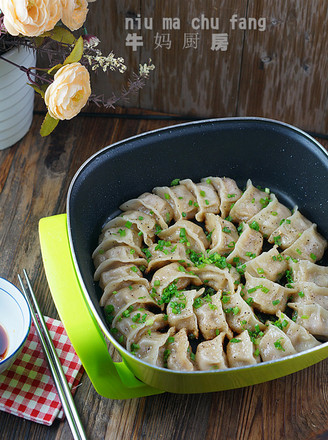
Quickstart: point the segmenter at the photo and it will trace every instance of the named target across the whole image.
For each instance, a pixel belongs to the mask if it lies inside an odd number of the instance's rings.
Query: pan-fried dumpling
[[[124,244],[129,246],[137,251],[141,256],[142,237],[138,233],[138,231],[133,228],[119,227],[108,229],[101,234],[99,238],[99,244],[92,254],[92,258],[95,258],[97,254],[102,254],[111,248],[119,245]]]
[[[183,185],[178,185],[171,187],[157,187],[153,189],[153,192],[160,197],[168,202],[171,207],[173,211],[174,220],[177,221],[183,219],[189,219],[194,218],[196,213],[198,209],[196,199],[190,191]]]
[[[219,213],[219,205],[220,201],[218,196],[212,185],[208,183],[202,181],[201,183],[195,183],[190,179],[185,179],[180,181],[180,185],[183,185],[195,196],[198,207],[198,211],[195,216],[195,219],[200,222],[202,222],[206,213],[212,213],[216,214]]]
[[[121,264],[117,264],[112,266],[107,270],[100,273],[99,284],[102,289],[104,290],[108,283],[114,280],[119,279],[127,279],[132,276],[136,279],[138,278],[142,278],[143,274],[137,266],[130,264]]]
[[[296,323],[301,325],[313,335],[318,337],[320,339],[328,340],[328,311],[318,304],[290,303],[287,305],[297,312],[293,313],[293,317]]]
[[[111,314],[113,318],[122,310],[136,304],[145,305],[158,306],[154,299],[150,296],[148,288],[142,284],[134,284],[130,287],[125,287],[121,289],[114,292],[109,296],[104,305],[105,309],[105,313]],[[140,312],[140,319],[145,319],[144,314]]]
[[[199,370],[227,369],[228,367],[226,355],[223,349],[223,342],[225,338],[225,333],[221,333],[213,339],[209,340],[203,342],[198,345],[195,357],[196,364]]]
[[[291,342],[290,338],[281,330],[276,326],[270,322],[267,323],[267,328],[264,333],[264,335],[261,339],[259,343],[259,349],[261,357],[264,362],[282,358],[297,353]]]
[[[282,249],[285,249],[292,245],[299,237],[302,233],[312,225],[312,222],[308,220],[298,211],[298,207],[296,206],[292,215],[284,219],[282,219],[278,227],[273,231],[268,239],[269,243],[275,243],[275,237],[278,237],[279,245]]]
[[[191,334],[198,339],[198,333],[197,318],[194,312],[193,304],[196,299],[204,293],[204,288],[199,290],[189,290],[176,292],[174,296],[171,299],[167,307],[166,312],[168,316],[168,321],[169,325],[176,328],[176,330],[186,329],[187,334]]]
[[[278,310],[285,310],[288,298],[291,294],[291,289],[285,287],[270,280],[263,278],[252,277],[247,271],[245,275],[246,281],[244,292],[244,298],[246,302],[256,309],[264,313],[271,314],[276,314]]]
[[[276,246],[275,246],[267,252],[264,252],[260,255],[245,264],[246,268],[246,272],[255,277],[264,277],[272,281],[278,281],[284,274],[288,268],[288,264],[284,256],[279,253]]]
[[[275,195],[276,194],[271,193],[270,198],[271,200],[269,204],[262,209],[249,220],[249,224],[255,222],[259,225],[259,231],[265,236],[269,236],[279,225],[282,219],[290,216],[291,214],[290,210],[285,206],[279,202]]]
[[[154,295],[158,300],[159,304],[168,303],[176,290],[181,290],[185,289],[188,285],[192,284],[198,286],[202,284],[201,280],[199,278],[195,273],[187,271],[184,266],[178,263],[171,263],[161,268],[155,272],[153,276],[151,281],[151,285],[152,291]]]
[[[156,270],[168,264],[175,262],[179,262],[183,265],[192,266],[192,264],[186,252],[186,248],[184,244],[180,243],[174,243],[169,241],[159,240],[158,243],[155,243],[149,247],[147,251],[147,255],[149,255],[149,261],[146,273],[151,271]]]
[[[302,233],[302,235],[290,246],[282,253],[296,259],[303,260],[307,260],[315,262],[321,259],[327,246],[327,242],[317,231],[317,225],[312,223],[312,226]]]
[[[227,263],[236,263],[237,265],[242,264],[254,258],[260,254],[262,248],[263,242],[263,238],[261,233],[249,227],[249,225],[245,224],[242,232],[239,238],[236,243],[233,242],[231,243],[232,251],[227,258]]]
[[[194,357],[190,346],[186,331],[185,329],[182,329],[172,337],[173,341],[170,341],[167,345],[167,349],[164,353],[164,363],[166,363],[168,369],[179,371],[194,371],[194,366],[190,357]]]
[[[240,367],[248,365],[254,365],[260,362],[260,358],[256,348],[252,341],[248,331],[246,330],[234,338],[230,340],[227,346],[227,358],[229,367]]]
[[[106,284],[103,290],[103,294],[100,300],[100,304],[102,307],[106,304],[109,297],[115,292],[126,287],[132,290],[134,284],[141,285],[139,284],[143,285],[149,289],[149,283],[147,279],[143,277],[141,277],[139,273],[133,271],[128,267],[121,270],[117,270],[113,275],[108,277]]]
[[[96,271],[94,275],[94,279],[95,281],[99,280],[100,274],[108,269],[112,266],[121,263],[129,263],[138,267],[147,267],[147,260],[139,256],[137,252],[132,248],[128,246],[116,246],[101,254],[96,255],[94,259],[94,264],[96,268]]]
[[[211,265],[207,264],[202,267],[193,268],[193,272],[201,279],[203,283],[217,291],[220,290],[234,291],[236,285],[239,281],[240,277],[238,273],[234,267],[221,269],[215,265]]]
[[[125,344],[128,351],[134,351],[134,344],[137,344],[139,340],[145,332],[150,332],[162,329],[168,325],[164,318],[164,314],[155,314],[143,308],[134,306],[130,306],[120,312],[122,313],[116,315],[112,323],[111,333],[120,342]],[[142,316],[146,315],[146,318],[142,317],[139,321],[135,319],[142,310]]]
[[[280,310],[277,314],[279,319],[273,323],[280,329],[288,336],[297,352],[301,352],[321,344],[318,340],[317,340],[302,326],[296,323],[283,313]]]
[[[214,253],[216,252],[221,255],[225,254],[230,253],[234,246],[232,243],[236,243],[239,237],[236,227],[230,221],[224,220],[219,216],[211,213],[205,213],[205,228],[211,235],[210,253]]]
[[[221,217],[226,218],[229,214],[231,208],[242,195],[242,191],[238,187],[236,183],[233,179],[225,177],[222,178],[218,177],[209,177],[201,179],[203,182],[210,183],[214,187],[217,192],[219,196],[220,202],[220,209]]]
[[[166,229],[173,217],[173,211],[171,207],[164,198],[163,199],[155,194],[153,194],[146,192],[141,195],[136,199],[132,199],[122,204],[119,208],[123,211],[137,210],[137,211],[153,216],[161,228],[162,229]]]
[[[299,282],[293,284],[293,290],[297,291],[292,295],[293,302],[297,303],[301,302],[302,303],[315,303],[321,305],[324,309],[328,310],[328,288],[326,287],[319,286],[314,283],[310,282]]]
[[[162,333],[154,331],[148,331],[138,340],[138,344],[134,345],[135,354],[138,358],[150,364],[155,365],[161,367],[165,367],[164,360],[164,354],[166,349],[166,345],[168,340],[172,339],[175,332],[175,329],[171,327],[166,333]]]
[[[292,271],[294,280],[296,282],[310,282],[314,283],[319,286],[324,287],[328,287],[328,267],[324,266],[320,266],[311,262],[306,260],[301,260],[295,263],[293,260],[289,260],[289,265]]]
[[[245,191],[240,198],[235,204],[230,211],[230,216],[234,222],[247,222],[262,209],[267,206],[270,201],[269,193],[261,190],[253,186],[251,180],[248,180]]]
[[[244,330],[248,330],[255,331],[257,326],[261,331],[266,327],[262,322],[258,320],[254,313],[252,309],[244,300],[241,296],[241,288],[239,285],[237,291],[233,293],[228,293],[222,297],[223,307],[224,312],[226,313],[226,317],[228,324],[233,331],[240,333]]]
[[[154,240],[155,234],[158,229],[158,226],[155,219],[151,216],[147,214],[143,213],[142,216],[139,211],[127,211],[125,212],[106,223],[104,227],[103,226],[103,231],[114,228],[123,227],[131,229],[134,225],[138,231],[142,234],[144,241],[148,246],[152,244]]]
[[[160,239],[177,243],[178,242],[182,243],[189,248],[193,249],[194,251],[204,253],[208,247],[209,243],[203,230],[200,226],[187,220],[178,221],[167,229],[162,231],[158,235]]]
[[[200,297],[196,298],[193,305],[194,307],[194,312],[197,317],[198,325],[200,331],[203,337],[207,340],[215,338],[219,333],[226,333],[229,339],[232,338],[233,335],[227,323],[225,314],[222,308],[221,298],[222,292],[218,292],[211,296],[208,294],[204,297]]]

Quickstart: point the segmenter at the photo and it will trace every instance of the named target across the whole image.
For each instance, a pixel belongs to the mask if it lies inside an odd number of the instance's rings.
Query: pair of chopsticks
[[[18,274],[18,279],[21,285],[23,293],[28,303],[34,324],[39,337],[55,383],[62,405],[64,411],[74,438],[74,440],[87,440],[86,436],[71,393],[64,373],[53,343],[42,315],[25,269],[23,271],[26,283],[28,288],[26,292],[22,279]]]

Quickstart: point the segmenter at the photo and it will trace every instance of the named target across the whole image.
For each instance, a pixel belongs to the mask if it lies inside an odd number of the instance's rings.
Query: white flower
[[[4,24],[7,30],[11,35],[38,36],[47,30],[51,30],[60,19],[61,17],[61,5],[60,0],[0,0],[0,8],[4,15]]]
[[[54,77],[54,81],[47,89],[45,93],[45,100],[50,116],[56,119],[64,120],[65,119],[71,119],[78,114],[85,105],[91,93],[90,80],[90,76],[88,70],[79,63],[72,63],[60,68]]]

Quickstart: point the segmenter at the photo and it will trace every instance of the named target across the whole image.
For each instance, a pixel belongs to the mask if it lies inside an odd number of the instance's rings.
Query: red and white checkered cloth
[[[63,418],[64,415],[61,409],[61,403],[56,389],[35,328],[33,322],[26,342],[20,354],[11,367],[0,375],[0,410],[22,417],[26,419],[50,426],[56,417]],[[63,326],[61,322],[45,316],[45,320],[65,374],[67,380],[73,394],[81,378],[83,372],[83,368],[79,359],[74,350]]]

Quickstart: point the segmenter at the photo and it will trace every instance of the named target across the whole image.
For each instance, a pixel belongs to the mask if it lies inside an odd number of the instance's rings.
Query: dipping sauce
[[[5,357],[6,356],[9,345],[9,342],[7,333],[5,329],[0,325],[0,361],[2,361]]]

